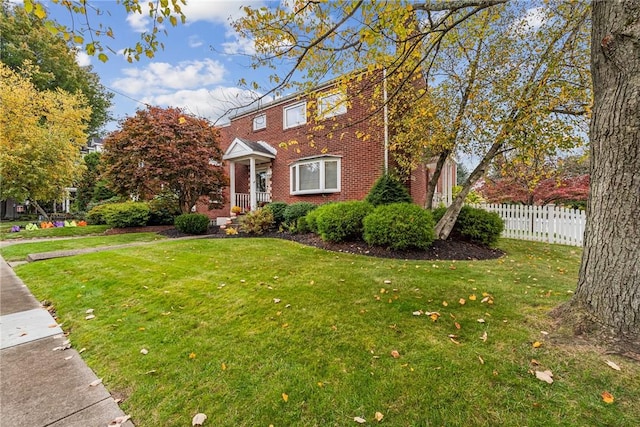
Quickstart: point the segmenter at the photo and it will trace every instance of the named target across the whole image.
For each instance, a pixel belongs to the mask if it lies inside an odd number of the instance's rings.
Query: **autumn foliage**
[[[218,141],[218,131],[206,120],[189,115],[176,108],[149,107],[122,121],[120,130],[114,132],[106,138],[103,158],[105,166],[105,176],[114,190],[124,195],[134,195],[143,200],[148,200],[165,190],[169,189],[177,195],[181,211],[185,213],[202,197],[208,198],[208,202],[221,201],[222,194],[221,190],[227,185],[227,178],[222,167],[222,153]]]
[[[509,177],[496,180],[487,179],[479,191],[488,202],[493,203],[520,203],[530,205],[544,205],[552,203],[576,201],[584,201],[587,199],[589,190],[589,175],[579,175],[581,176],[558,178],[554,177],[545,179],[540,182],[531,189],[527,184],[517,177]]]

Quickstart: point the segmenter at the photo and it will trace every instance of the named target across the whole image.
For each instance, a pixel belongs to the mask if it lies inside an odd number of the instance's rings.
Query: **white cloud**
[[[224,77],[225,69],[220,62],[209,59],[199,61],[184,61],[174,65],[163,62],[153,62],[143,68],[127,68],[122,71],[125,77],[117,79],[112,83],[113,87],[132,96],[146,96],[167,93],[173,90],[179,90],[205,87],[221,83]]]
[[[255,43],[253,39],[242,38],[235,34],[229,36],[235,39],[232,41],[222,43],[223,51],[225,54],[234,55],[239,54],[252,55],[256,53],[255,47]]]
[[[75,59],[77,64],[82,67],[91,65],[91,58],[85,51],[81,49],[77,49],[76,52],[76,57]]]
[[[194,48],[202,46],[204,44],[202,40],[199,36],[195,35],[193,35],[188,38],[188,43],[189,47]]]
[[[258,8],[263,6],[265,2],[228,0],[221,1],[201,0],[187,0],[187,3],[182,9],[187,18],[186,24],[198,21],[206,21],[216,23],[227,23],[231,20],[237,19],[244,16],[243,7],[250,4],[252,8]]]
[[[146,32],[150,29],[151,19],[148,15],[148,11],[143,10],[142,13],[128,13],[126,20],[129,25],[133,31],[141,33]]]
[[[183,109],[187,112],[195,115],[207,118],[212,121],[220,124],[226,121],[223,116],[233,109],[242,107],[249,104],[254,100],[255,96],[252,92],[230,87],[217,87],[211,90],[203,88],[194,90],[181,90],[173,93],[163,94],[155,96],[145,97],[142,101],[148,104],[154,105],[178,107]]]

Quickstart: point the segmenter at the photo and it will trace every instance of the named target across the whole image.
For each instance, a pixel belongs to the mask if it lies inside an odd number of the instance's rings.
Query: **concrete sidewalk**
[[[24,427],[103,427],[114,424],[115,419],[125,415],[103,385],[89,386],[97,378],[75,349],[53,350],[65,346],[67,339],[48,311],[42,307],[1,256],[0,259],[0,426]],[[134,427],[130,420],[121,426]]]

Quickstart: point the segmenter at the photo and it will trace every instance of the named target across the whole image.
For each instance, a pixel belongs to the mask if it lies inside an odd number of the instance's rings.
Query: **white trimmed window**
[[[255,131],[263,129],[267,128],[266,127],[266,114],[261,114],[259,115],[254,117],[253,122],[253,130]]]
[[[306,102],[302,102],[300,103],[284,107],[283,114],[283,128],[286,129],[294,127],[299,126],[307,122],[306,108]]]
[[[328,118],[344,114],[347,112],[347,108],[346,95],[342,92],[334,92],[327,94],[323,95],[318,98],[318,116],[322,118]]]
[[[298,161],[290,166],[291,184],[291,194],[296,195],[305,194],[334,193],[340,191],[340,179],[341,169],[339,157],[323,157]]]

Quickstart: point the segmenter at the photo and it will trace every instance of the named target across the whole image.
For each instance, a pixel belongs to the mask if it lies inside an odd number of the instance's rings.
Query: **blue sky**
[[[165,48],[157,52],[154,58],[141,57],[140,61],[130,63],[121,55],[108,52],[110,60],[104,63],[80,50],[77,61],[82,65],[91,65],[101,79],[102,84],[114,93],[112,114],[116,120],[131,115],[145,104],[180,107],[193,114],[215,120],[231,106],[245,103],[249,93],[240,89],[237,84],[242,77],[249,81],[266,79],[267,73],[254,70],[249,66],[252,43],[248,40],[240,38],[230,25],[230,20],[240,18],[244,4],[259,7],[266,3],[260,1],[220,0],[188,0],[187,6],[182,8],[188,18],[186,24],[175,27],[167,26],[168,36],[160,35]],[[89,14],[93,25],[100,23],[113,29],[115,39],[102,38],[102,44],[119,53],[126,47],[133,47],[139,39],[141,32],[151,29],[151,20],[147,15],[127,14],[123,6],[113,1],[94,1],[89,3],[101,11],[101,15]],[[58,5],[45,2],[50,17],[62,24],[71,25],[69,13]],[[106,131],[114,130],[118,126],[116,121],[107,124]]]

